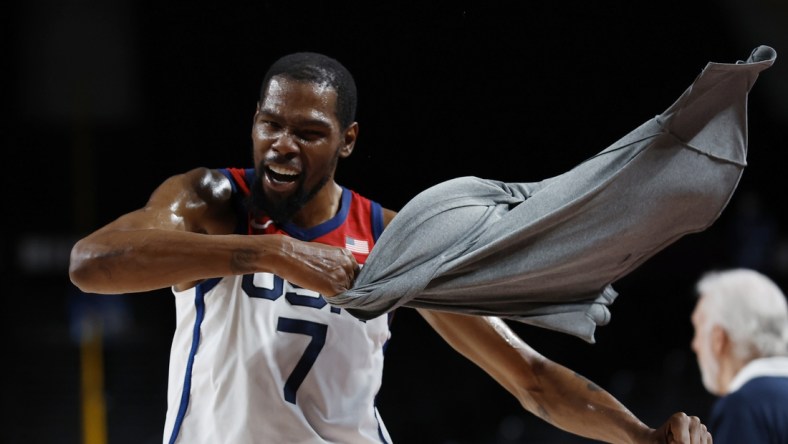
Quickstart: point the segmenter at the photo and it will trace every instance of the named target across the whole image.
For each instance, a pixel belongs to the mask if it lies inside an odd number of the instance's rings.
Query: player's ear
[[[354,148],[355,143],[358,137],[359,127],[357,122],[354,122],[348,126],[343,135],[343,144],[339,150],[339,157],[344,158],[349,157]]]

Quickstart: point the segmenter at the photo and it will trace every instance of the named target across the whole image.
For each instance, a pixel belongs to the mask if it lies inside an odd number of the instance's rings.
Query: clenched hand
[[[695,416],[689,416],[681,412],[679,412],[672,415],[663,425],[656,429],[653,435],[655,443],[660,443],[671,444],[675,443],[682,444],[711,444],[713,440],[705,425],[701,423],[700,419]]]
[[[360,269],[359,265],[351,252],[343,248],[312,242],[305,242],[290,238],[283,250],[283,260],[277,274],[295,285],[315,291],[327,297],[333,296],[350,289]]]

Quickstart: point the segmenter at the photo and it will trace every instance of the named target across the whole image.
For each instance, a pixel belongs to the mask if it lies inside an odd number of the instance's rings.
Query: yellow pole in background
[[[80,345],[82,432],[82,444],[107,444],[107,426],[104,390],[103,329],[101,308],[85,303],[80,322]],[[93,228],[96,214],[95,178],[93,160],[93,144],[87,112],[87,96],[85,85],[81,84],[74,89],[80,92],[75,102],[78,113],[75,125],[74,140],[72,147],[72,178],[74,186],[73,206],[74,210],[74,225],[78,233],[85,233]],[[86,297],[101,297],[94,294]]]
[[[101,314],[89,309],[82,317],[80,349],[82,417],[83,444],[106,444],[107,440],[106,421],[106,410],[104,394],[104,376],[103,353],[103,326]]]

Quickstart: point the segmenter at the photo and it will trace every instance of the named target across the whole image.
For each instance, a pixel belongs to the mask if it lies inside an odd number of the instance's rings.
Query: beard
[[[303,182],[300,182],[295,192],[284,199],[272,197],[266,194],[262,184],[265,173],[264,163],[262,160],[256,169],[255,174],[254,184],[251,189],[251,194],[247,200],[247,204],[252,213],[256,217],[265,215],[274,221],[275,224],[280,225],[290,222],[295,214],[302,208],[327,184],[331,177],[330,173],[327,173],[315,186],[310,189],[305,189]],[[338,150],[336,154],[328,171],[333,171],[336,166],[338,158]]]

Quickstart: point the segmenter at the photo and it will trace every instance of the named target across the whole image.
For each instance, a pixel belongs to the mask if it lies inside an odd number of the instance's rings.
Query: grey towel
[[[718,218],[734,192],[746,164],[747,138],[747,95],[760,73],[772,65],[777,55],[771,47],[759,46],[745,62],[730,64],[708,63],[688,89],[665,112],[649,120],[600,153],[563,174],[535,183],[508,183],[471,177],[456,178],[429,188],[407,203],[378,240],[352,289],[327,300],[365,320],[403,306],[416,307],[480,315],[494,315],[578,336],[593,343],[595,327],[610,321],[609,306],[617,296],[611,284],[684,235],[706,229]]]

